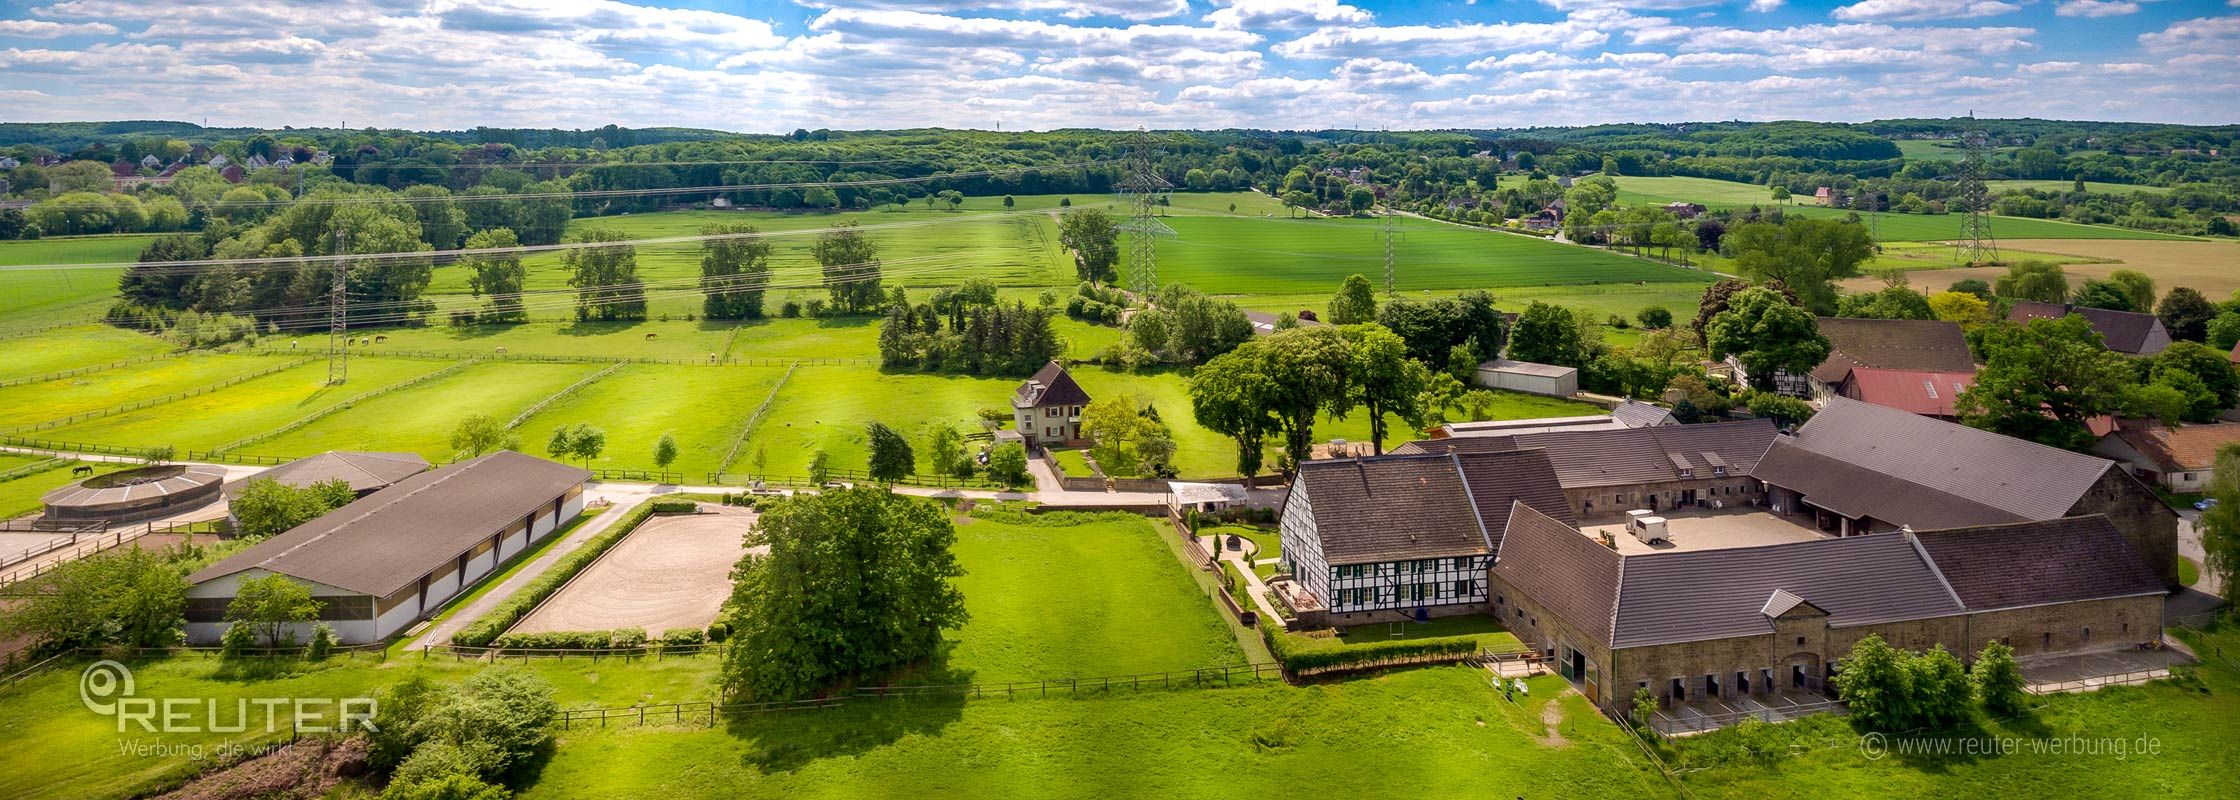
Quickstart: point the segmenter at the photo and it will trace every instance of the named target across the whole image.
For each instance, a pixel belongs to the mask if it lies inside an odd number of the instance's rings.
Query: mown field
[[[653,469],[655,445],[663,434],[675,437],[680,456],[668,469],[684,473],[690,481],[704,480],[707,473],[723,470],[724,457],[747,420],[785,373],[786,367],[694,367],[633,364],[623,368],[542,410],[517,429],[524,451],[541,455],[555,428],[587,422],[607,433],[606,452],[588,465],[595,468]]]
[[[0,347],[6,350],[6,358],[0,358],[0,380],[30,378],[73,369],[163,353],[174,348],[168,343],[157,338],[97,323],[89,323],[0,338]],[[15,317],[5,317],[0,320],[13,321]]]
[[[211,386],[287,363],[290,359],[280,356],[226,355],[199,353],[113,369],[96,371],[61,379],[0,388],[0,429],[40,423]]]
[[[1661,204],[1678,201],[1692,202],[1714,207],[1758,206],[1767,208],[1780,207],[1784,213],[1811,217],[1844,219],[1854,211],[1813,206],[1809,196],[1797,196],[1785,205],[1774,202],[1768,187],[1706,178],[1617,176],[1620,202]],[[2001,239],[2121,239],[2191,241],[2188,237],[2115,227],[2001,216],[1993,218],[1993,232]],[[1962,216],[1859,212],[1861,217],[1877,226],[1879,240],[1887,242],[1918,242],[1947,240],[1959,237]]]
[[[113,294],[121,268],[74,269],[8,269],[20,266],[118,263],[135,261],[142,247],[154,237],[147,235],[116,235],[108,236],[52,237],[38,240],[0,241],[0,319],[9,327],[100,316]]]
[[[379,443],[379,450],[417,453],[437,464],[449,462],[458,452],[449,443],[450,434],[462,420],[472,415],[487,415],[503,422],[550,395],[603,368],[597,365],[489,362],[476,364],[431,382],[374,398],[285,434],[244,448],[244,452],[285,457],[299,457],[332,450],[368,449],[368,443]],[[542,441],[522,443],[527,452],[541,452]]]
[[[180,451],[218,447],[245,437],[269,432],[350,398],[450,366],[455,362],[406,359],[362,359],[351,362],[349,382],[339,386],[326,385],[328,366],[321,359],[219,391],[135,411],[98,418],[40,433],[38,438],[137,447],[175,446]],[[392,424],[402,429],[416,424],[410,420],[393,420]],[[371,442],[360,449],[380,449]]]

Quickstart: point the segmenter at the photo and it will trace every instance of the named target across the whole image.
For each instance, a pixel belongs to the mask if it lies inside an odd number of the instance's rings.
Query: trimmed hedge
[[[1262,627],[1261,631],[1271,653],[1287,672],[1330,670],[1387,660],[1436,656],[1465,657],[1477,651],[1479,644],[1474,636],[1459,636],[1378,642],[1357,645],[1317,644],[1320,640],[1278,631],[1273,624]]]
[[[561,559],[543,574],[472,623],[453,635],[450,642],[453,646],[472,647],[488,646],[580,571],[645,521],[653,512],[652,502],[642,505],[611,527]]]
[[[661,514],[682,514],[697,513],[699,505],[695,501],[679,499],[654,499],[648,503],[652,513]]]
[[[526,633],[510,633],[499,636],[491,643],[494,647],[525,649],[616,650],[633,650],[642,647],[648,639],[643,628],[633,627],[613,630],[591,631],[561,631]]]

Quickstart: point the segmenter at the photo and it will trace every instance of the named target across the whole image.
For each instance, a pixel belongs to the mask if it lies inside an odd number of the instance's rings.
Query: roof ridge
[[[350,525],[411,498],[501,454],[517,452],[509,450],[502,450],[456,464],[449,470],[435,470],[408,477],[404,481],[427,476],[428,480],[390,498],[386,498],[349,518],[337,521],[323,530],[258,561],[254,566],[262,566],[327,538]],[[363,499],[370,499],[389,493],[386,489]],[[335,510],[340,511],[358,503],[354,502]],[[319,516],[307,524],[325,519]],[[274,536],[286,535],[285,531]]]
[[[1899,532],[1910,545],[1913,552],[1924,562],[1932,576],[1934,576],[1950,598],[1963,610],[1972,609],[1959,595],[1933,557],[1928,554],[1919,537],[1909,529]]]

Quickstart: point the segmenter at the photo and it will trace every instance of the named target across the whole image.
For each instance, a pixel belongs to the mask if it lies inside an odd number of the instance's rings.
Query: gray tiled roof
[[[1819,332],[1831,342],[1831,356],[1812,372],[1814,378],[1829,384],[1838,383],[1854,366],[1946,372],[1974,372],[1973,361],[1961,328],[1957,323],[1931,320],[1896,320],[1822,317],[1817,320]]]
[[[2163,593],[2163,585],[2114,526],[2100,515],[1918,533],[1922,546],[1963,602],[1973,611],[2114,597]]]
[[[1650,427],[1675,424],[1675,420],[1671,410],[1649,403],[1627,399],[1614,408],[1611,413],[1612,417],[1630,427]]]
[[[502,451],[437,470],[420,473],[248,548],[189,577],[190,582],[199,583],[256,567],[376,597],[390,596],[591,477],[591,472],[512,451]]]
[[[1572,526],[1519,503],[1511,513],[1492,574],[1527,595],[1542,606],[1605,645],[1609,644],[1625,560],[1616,552],[1580,533]]]
[[[1521,502],[1570,524],[1573,516],[1546,454],[1535,449],[1483,453],[1394,455],[1308,462],[1297,479],[1305,486],[1326,561],[1333,564],[1362,563],[1453,555],[1489,554],[1497,550],[1513,504]]]
[[[414,453],[347,451],[331,451],[282,464],[252,476],[252,480],[271,479],[293,486],[306,487],[319,482],[338,479],[346,481],[354,492],[362,493],[385,487],[405,478],[428,470],[431,466],[426,459]]]
[[[1514,438],[1509,436],[1456,436],[1447,438],[1412,441],[1394,448],[1390,453],[1395,455],[1494,452],[1517,449]]]
[[[2158,317],[2152,314],[2030,301],[2018,301],[2013,304],[2008,319],[2019,323],[2038,318],[2057,319],[2070,314],[2083,316],[2102,337],[2104,345],[2110,350],[2131,354],[2150,355],[2168,347],[2169,337]]]
[[[1452,457],[1461,471],[1464,483],[1476,508],[1491,552],[1498,552],[1514,506],[1520,504],[1555,519],[1568,526],[1576,526],[1576,520],[1547,454],[1539,449],[1491,452],[1459,453]]]
[[[1515,447],[1547,449],[1563,486],[1571,488],[1682,480],[1672,455],[1679,454],[1697,468],[1695,478],[1713,477],[1703,453],[1714,453],[1727,463],[1731,475],[1748,474],[1778,433],[1771,421],[1762,419],[1734,422],[1650,427],[1615,430],[1550,432],[1515,436]]]
[[[1994,508],[2022,519],[2049,519],[2065,516],[2114,462],[1897,410],[1836,396],[1785,442],[1835,461]],[[1870,505],[1868,486],[1845,489],[1841,484],[1828,487],[1823,497],[1831,504],[1859,506]],[[1773,484],[1785,486],[1801,477],[1790,469],[1765,469],[1753,474]],[[1901,515],[1883,520],[1920,527],[1946,527],[1993,520],[1954,522],[1931,519],[1914,520]]]
[[[1768,634],[1774,629],[1766,611],[1775,592],[1784,590],[1828,613],[1828,624],[1839,627],[1950,615],[1964,610],[1908,535],[1890,533],[1753,547],[1634,555],[1623,559],[1612,646],[1622,648]]]
[[[1811,504],[1853,518],[1870,518],[1894,524],[1921,527],[1949,527],[2022,521],[2023,516],[1806,450],[1784,437],[1771,447],[1753,474],[1759,479],[1799,493]]]

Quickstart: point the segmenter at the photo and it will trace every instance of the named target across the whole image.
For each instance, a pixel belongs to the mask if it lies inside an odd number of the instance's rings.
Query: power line
[[[347,379],[347,260],[335,260],[331,269],[329,362],[328,385],[342,385]],[[346,230],[338,229],[335,233],[335,247],[338,254],[347,254]]]
[[[1175,235],[1174,231],[1154,215],[1160,200],[1171,191],[1171,185],[1158,173],[1152,139],[1147,130],[1139,126],[1124,166],[1125,175],[1118,186],[1120,197],[1131,206],[1130,220],[1124,225],[1129,233],[1130,250],[1128,268],[1124,279],[1130,289],[1146,296],[1157,289],[1155,240],[1160,235]]]

